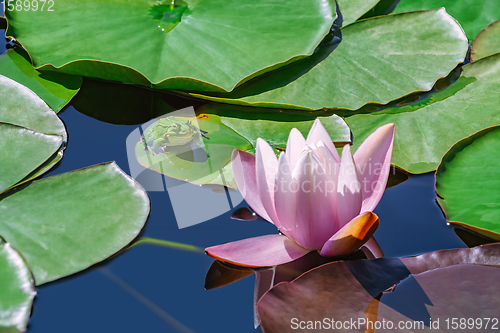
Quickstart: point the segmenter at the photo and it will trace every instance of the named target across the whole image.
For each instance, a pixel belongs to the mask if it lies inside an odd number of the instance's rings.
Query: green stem
[[[193,245],[186,244],[158,239],[146,237],[143,237],[138,240],[129,246],[127,249],[128,250],[137,245],[142,244],[150,244],[163,246],[182,250],[201,253],[204,253],[204,249],[201,248]]]

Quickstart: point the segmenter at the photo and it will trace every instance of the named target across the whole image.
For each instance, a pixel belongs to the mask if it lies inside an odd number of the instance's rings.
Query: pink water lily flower
[[[385,189],[389,173],[395,128],[394,124],[388,124],[379,128],[366,139],[352,156],[349,145],[344,145],[341,159],[332,141],[320,121],[316,119],[306,139],[302,135],[296,128],[291,131],[288,139],[286,152],[282,152],[278,160],[273,150],[265,140],[257,139],[256,156],[240,150],[233,151],[232,160],[232,168],[238,188],[249,206],[258,214],[275,225],[282,233],[250,238],[207,248],[205,253],[217,259],[242,266],[254,267],[273,266],[296,260],[314,249],[324,256],[338,256],[350,253],[358,249],[371,238],[379,224],[379,218],[372,212],[380,200]]]

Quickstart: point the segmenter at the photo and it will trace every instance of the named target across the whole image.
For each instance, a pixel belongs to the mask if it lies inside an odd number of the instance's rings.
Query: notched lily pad
[[[498,189],[500,185],[500,126],[495,126],[481,131],[456,143],[446,154],[436,172],[436,190],[438,194],[438,201],[450,222],[460,225],[492,239],[500,241],[500,193]]]
[[[334,0],[314,0],[306,2],[299,0],[258,0],[245,4],[236,0],[179,0],[158,2],[117,0],[113,1],[98,0],[84,1],[60,0],[53,11],[7,11],[8,26],[7,35],[15,37],[29,52],[36,68],[42,70],[55,70],[65,73],[141,85],[163,89],[174,89],[208,91],[230,91],[239,83],[263,72],[279,67],[288,62],[310,55],[328,32],[336,16]],[[54,36],[48,44],[46,36]]]

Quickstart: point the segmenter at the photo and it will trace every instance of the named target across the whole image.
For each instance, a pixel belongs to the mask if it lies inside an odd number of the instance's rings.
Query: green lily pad
[[[197,97],[227,103],[267,107],[306,109],[320,109],[326,107],[344,108],[355,110],[368,103],[377,103],[384,104],[415,91],[429,91],[439,78],[447,76],[449,72],[464,60],[468,46],[467,40],[459,26],[444,10],[440,9],[427,11],[385,16],[359,21],[341,29],[342,41],[338,45],[325,45],[312,56],[258,77],[226,94],[211,94],[211,98],[198,94],[192,94]]]
[[[212,181],[219,177],[224,170],[223,169],[230,160],[232,151],[237,148],[244,150],[248,150],[252,148],[248,141],[236,133],[213,118],[209,120],[203,119],[193,119],[182,117],[175,117],[171,116],[166,118],[180,123],[190,120],[196,128],[206,133],[204,136],[198,135],[193,136],[193,140],[189,143],[171,147],[165,152],[151,148],[154,141],[146,142],[146,134],[136,145],[135,151],[137,159],[142,166],[174,178],[197,184],[213,183]],[[145,130],[145,134],[157,125],[157,121],[155,121]]]
[[[297,112],[282,110],[281,112],[272,114],[272,110],[261,108],[253,108],[238,106],[215,104],[210,103],[197,110],[202,113],[199,116],[219,122],[228,127],[250,142],[254,150],[256,147],[256,142],[257,138],[263,138],[274,148],[286,148],[286,145],[290,131],[295,127],[306,137],[313,124],[315,119],[319,118],[333,141],[341,143],[350,143],[350,130],[344,120],[336,115],[328,116],[324,116],[305,114],[297,114]]]
[[[378,16],[391,14],[400,0],[381,0],[372,9],[363,15],[360,19],[365,19]]]
[[[445,7],[447,12],[457,20],[463,28],[467,36],[472,41],[481,30],[491,23],[500,19],[500,7],[497,0],[417,0],[401,0],[393,12],[396,13]]]
[[[123,248],[137,236],[143,227],[148,216],[150,204],[146,192],[114,163],[107,163],[34,181],[25,187],[0,198],[0,235],[22,253],[33,273],[37,285],[45,283],[80,271],[111,256]]]
[[[343,26],[349,25],[357,20],[363,16],[368,12],[374,8],[382,0],[337,0],[338,5],[343,19]]]
[[[479,33],[471,47],[471,60],[475,61],[493,54],[500,52],[500,20],[491,24],[484,29]]]
[[[27,88],[8,78],[0,75],[0,125],[1,129],[0,134],[1,138],[0,143],[2,153],[9,157],[0,160],[0,194],[19,182],[26,181],[47,171],[61,158],[63,146],[67,136],[64,125],[54,112],[37,96]]]
[[[58,151],[62,143],[62,137],[53,135],[48,135],[40,133],[21,127],[8,124],[0,123],[0,150],[4,158],[0,159],[0,194],[16,184],[45,162],[49,157]]]
[[[0,94],[1,98],[0,109],[0,122],[23,127],[48,135],[57,135],[63,137],[65,142],[67,139],[67,134],[63,123],[55,113],[34,93],[26,87],[19,83],[0,74]]]
[[[4,333],[25,332],[31,311],[32,303],[36,293],[34,287],[33,279],[30,271],[21,255],[0,237],[0,333]]]
[[[172,9],[171,1],[155,2],[144,0],[137,1],[119,0],[98,0],[84,1],[60,0],[54,6],[53,11],[7,11],[6,16],[9,24],[7,35],[15,37],[29,52],[36,68],[47,70],[55,69],[65,73],[149,86],[153,84],[157,88],[208,91],[230,91],[239,83],[260,73],[265,72],[291,61],[310,55],[328,32],[336,16],[334,2],[330,0],[317,0],[305,2],[300,0],[257,0],[245,5],[235,0],[176,0]]]
[[[412,173],[422,173],[435,170],[441,161],[441,157],[458,141],[484,128],[495,125],[500,124],[499,104],[500,96],[500,53],[463,66],[463,71],[459,79],[448,88],[431,95],[420,101],[406,106],[390,108],[376,113],[355,115],[344,118],[353,132],[354,147],[358,147],[370,133],[380,126],[391,122],[396,124],[395,140],[391,162],[396,165]]]
[[[78,91],[82,83],[82,78],[77,76],[71,76],[66,74],[50,72],[42,73],[34,69],[27,54],[20,48],[16,48],[0,55],[0,74],[5,76],[27,87],[37,94],[40,98],[46,102],[50,108],[57,112],[61,110],[71,99]]]
[[[498,189],[500,185],[500,126],[495,126],[481,131],[456,143],[444,156],[436,172],[436,188],[438,195],[438,201],[450,222],[459,224],[467,228],[471,227],[479,233],[500,241],[500,193]]]

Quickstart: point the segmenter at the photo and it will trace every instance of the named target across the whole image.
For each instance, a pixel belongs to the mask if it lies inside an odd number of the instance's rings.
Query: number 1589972
[[[53,6],[54,8],[54,0],[5,0],[5,10],[8,11],[54,11]]]

